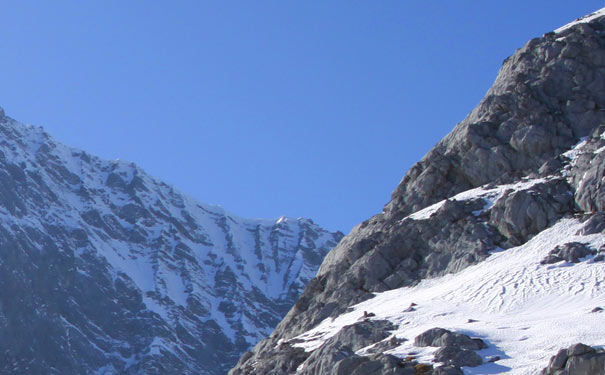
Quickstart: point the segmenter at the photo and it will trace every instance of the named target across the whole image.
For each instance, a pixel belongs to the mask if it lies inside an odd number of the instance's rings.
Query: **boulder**
[[[551,264],[556,263],[562,261],[566,261],[572,263],[578,263],[583,258],[587,256],[596,254],[596,250],[590,248],[587,244],[576,242],[571,242],[555,247],[541,262],[541,264]]]
[[[435,352],[435,361],[443,363],[450,366],[458,367],[462,367],[466,366],[471,367],[475,367],[483,364],[483,360],[475,351],[466,349],[456,346],[443,346]]]
[[[441,328],[432,328],[417,336],[414,340],[414,344],[421,347],[428,346],[439,347],[443,347],[447,346],[470,350],[480,350],[488,347],[481,339],[472,339],[467,335],[454,332]]]
[[[541,375],[600,375],[605,374],[605,350],[601,349],[598,350],[582,343],[577,343],[566,349],[559,350],[556,355],[551,358],[547,367],[542,370]]]

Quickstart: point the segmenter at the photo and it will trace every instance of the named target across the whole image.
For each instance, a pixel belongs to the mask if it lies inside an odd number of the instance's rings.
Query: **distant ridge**
[[[277,220],[247,219],[230,214],[220,207],[203,204],[147,174],[133,163],[104,160],[57,142],[40,128],[22,124],[8,117],[0,109],[0,339],[0,374],[225,374],[243,352],[269,333],[294,302],[307,282],[314,276],[323,257],[342,237],[341,233],[328,232],[308,219],[281,218]]]

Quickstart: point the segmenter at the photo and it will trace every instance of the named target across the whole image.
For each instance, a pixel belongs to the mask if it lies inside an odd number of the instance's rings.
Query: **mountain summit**
[[[314,276],[323,257],[341,238],[343,234],[328,232],[307,219],[281,218],[277,220],[246,219],[230,214],[220,207],[203,204],[148,175],[133,163],[103,160],[55,141],[40,128],[21,124],[0,113],[0,374],[225,374],[241,354],[269,333],[292,305],[308,281]]]
[[[605,330],[601,311],[605,308],[605,212],[605,102],[605,9],[530,41],[504,62],[495,82],[478,106],[406,174],[382,212],[354,228],[324,260],[317,275],[272,335],[242,357],[230,374],[380,375],[393,374],[563,374],[574,375],[605,374]]]

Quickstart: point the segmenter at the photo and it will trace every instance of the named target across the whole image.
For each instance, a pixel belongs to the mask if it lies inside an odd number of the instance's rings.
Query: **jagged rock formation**
[[[292,305],[309,279],[313,277],[327,251],[339,241],[342,235],[326,231],[309,220],[282,218],[278,220],[245,219],[229,214],[219,207],[202,204],[148,175],[132,163],[103,160],[56,142],[40,128],[20,124],[0,113],[0,374],[224,374],[249,347],[268,334]]]
[[[405,358],[393,362],[391,353],[378,353],[371,359],[360,359],[366,349],[328,350],[339,323],[349,321],[356,310],[349,307],[367,300],[363,306],[381,307],[370,300],[375,294],[404,287],[413,287],[423,280],[458,272],[492,257],[493,250],[529,248],[539,254],[552,250],[552,263],[566,259],[578,261],[603,249],[603,210],[605,206],[605,160],[605,79],[605,10],[531,41],[505,61],[494,84],[480,104],[421,160],[408,171],[382,212],[354,228],[326,258],[317,275],[272,335],[258,345],[240,361],[230,374],[293,374],[313,366],[314,374],[321,375],[346,363],[348,373],[356,373],[358,367],[370,360],[388,364],[371,372],[359,370],[359,374],[386,374],[405,373]],[[530,240],[556,226],[561,231],[576,224],[581,245],[559,243],[564,240],[551,233],[556,248],[542,249]],[[457,366],[436,368],[426,365],[419,373],[461,373]],[[535,271],[544,276],[549,269],[542,263],[545,254],[536,261]],[[398,317],[383,315],[401,322],[400,332],[405,332],[403,325],[407,312],[401,311]],[[518,264],[520,282],[526,279],[529,270]],[[575,215],[580,216],[585,225],[569,221]],[[504,301],[493,309],[500,311],[511,301]],[[602,263],[591,261],[590,265],[602,271]],[[603,295],[598,282],[592,294]]]

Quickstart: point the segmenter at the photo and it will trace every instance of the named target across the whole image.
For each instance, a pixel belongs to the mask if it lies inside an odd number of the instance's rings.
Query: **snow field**
[[[343,314],[334,320],[326,319],[317,327],[295,338],[303,341],[293,345],[311,352],[345,326],[363,319],[364,311],[376,314],[372,319],[386,319],[398,325],[394,335],[409,340],[387,353],[404,358],[412,354],[422,361],[431,362],[436,348],[418,348],[413,345],[414,337],[430,328],[439,327],[481,338],[490,346],[478,353],[484,357],[499,355],[501,360],[474,368],[464,368],[465,374],[534,374],[547,365],[549,359],[560,349],[578,342],[598,346],[605,344],[604,314],[590,312],[596,306],[605,306],[605,263],[592,261],[592,256],[577,264],[560,263],[542,266],[540,262],[555,246],[574,241],[588,243],[596,249],[605,243],[605,236],[598,234],[586,236],[574,235],[583,225],[575,218],[565,218],[521,246],[493,253],[488,259],[456,274],[423,281],[416,286],[402,288],[377,294],[374,298],[352,307],[353,311]],[[417,304],[415,311],[404,312],[412,303]],[[476,321],[469,324],[469,318]],[[364,348],[357,353],[363,354]]]

